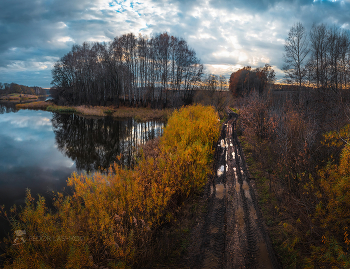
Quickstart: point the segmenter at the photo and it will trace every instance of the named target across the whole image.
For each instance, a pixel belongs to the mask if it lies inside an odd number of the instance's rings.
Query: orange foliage
[[[323,143],[329,146],[340,146],[341,143],[345,145],[342,151],[339,164],[329,162],[325,168],[319,170],[320,184],[320,190],[315,192],[319,200],[314,216],[314,221],[320,223],[320,227],[325,231],[322,237],[322,245],[312,247],[312,254],[309,263],[321,262],[335,268],[350,268],[349,236],[348,229],[350,226],[350,144],[348,144],[349,130],[349,126],[346,126],[338,132],[331,132],[325,135],[325,139]],[[310,265],[308,268],[316,268]]]
[[[92,175],[84,174],[79,175],[74,172],[68,180],[68,186],[72,187],[74,192],[72,196],[64,196],[60,193],[56,194],[54,202],[55,211],[49,210],[45,204],[45,199],[39,196],[39,200],[35,204],[29,190],[27,193],[26,206],[19,215],[19,221],[11,223],[13,230],[25,230],[27,235],[25,243],[10,246],[7,252],[12,258],[13,262],[7,261],[5,268],[78,268],[102,265],[112,268],[128,268],[139,258],[143,256],[142,251],[146,248],[153,231],[158,227],[173,220],[175,212],[183,203],[187,197],[200,192],[206,182],[213,158],[213,144],[218,138],[220,125],[217,114],[213,108],[199,105],[183,108],[173,113],[169,120],[163,136],[160,141],[160,148],[157,158],[150,157],[146,158],[142,157],[134,170],[123,169],[116,164],[112,165],[107,173],[96,172]]]

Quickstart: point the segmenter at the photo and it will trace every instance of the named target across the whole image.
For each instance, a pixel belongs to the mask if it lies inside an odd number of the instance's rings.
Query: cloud
[[[333,1],[293,0],[249,0],[243,1],[233,0],[175,0],[171,1],[161,0],[146,0],[142,1],[124,0],[37,0],[33,1],[21,0],[1,0],[0,5],[0,82],[15,82],[28,85],[37,79],[42,87],[48,87],[51,80],[50,71],[55,61],[68,52],[74,43],[80,44],[86,41],[94,42],[112,40],[116,36],[131,32],[151,36],[165,31],[172,35],[184,38],[209,70],[229,75],[232,69],[247,65],[255,67],[270,63],[277,71],[283,64],[284,41],[292,25],[299,21],[303,23],[306,29],[310,29],[313,23],[324,23],[350,29],[350,0]],[[220,66],[233,67],[220,70]]]

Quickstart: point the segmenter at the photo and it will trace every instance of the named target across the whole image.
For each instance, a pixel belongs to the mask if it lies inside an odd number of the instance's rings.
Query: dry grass
[[[161,120],[167,120],[170,115],[172,111],[171,109],[166,109],[162,110],[146,108],[139,108],[119,107],[121,108],[116,109],[112,115],[113,117],[120,118],[133,117],[135,120],[140,121],[145,121],[154,119]]]
[[[10,94],[3,96],[0,97],[0,100],[22,100],[33,99],[37,99],[39,98],[35,95],[25,94],[20,94],[16,93],[14,94]]]
[[[76,106],[75,108],[77,112],[83,115],[90,116],[106,116],[108,111],[112,109],[113,108],[108,107],[96,106],[87,106],[83,105],[81,106]]]
[[[19,109],[28,109],[41,110],[39,109],[46,110],[47,106],[51,106],[54,104],[50,102],[40,101],[36,101],[38,102],[33,102],[22,104],[16,104],[16,108]]]
[[[136,108],[124,107],[116,108],[112,107],[96,106],[77,106],[75,108],[77,112],[83,115],[88,116],[104,116],[109,115],[116,118],[127,118],[131,117],[138,121],[145,121],[154,119],[161,120],[167,120],[172,111],[172,110],[168,109],[162,110],[146,108]]]
[[[75,112],[82,115],[87,116],[100,116],[100,117],[109,115],[116,118],[129,118],[131,117],[138,121],[159,120],[166,121],[172,112],[172,109],[165,109],[163,110],[147,108],[136,108],[124,107],[116,108],[109,106],[110,107],[98,106],[88,106],[83,105],[79,106],[66,106],[64,107],[66,111]],[[49,111],[62,112],[60,109],[61,108],[50,102],[39,101],[30,103],[16,105],[16,108],[21,109],[41,109],[46,110],[49,105],[50,107]]]

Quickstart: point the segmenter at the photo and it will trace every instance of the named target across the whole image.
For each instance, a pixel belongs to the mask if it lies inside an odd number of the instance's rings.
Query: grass
[[[275,251],[278,258],[281,262],[284,268],[290,269],[295,268],[302,268],[303,259],[301,255],[300,251],[296,245],[300,237],[296,228],[297,224],[297,220],[294,219],[288,207],[291,207],[285,202],[281,202],[277,199],[282,195],[289,195],[282,191],[282,188],[273,174],[271,174],[260,165],[259,158],[254,158],[254,151],[253,146],[248,143],[244,136],[240,136],[241,144],[246,157],[247,165],[251,174],[255,180],[257,188],[257,199],[266,225],[266,229],[271,239]],[[271,179],[271,188],[270,185],[270,177]]]
[[[235,108],[230,108],[231,111],[237,114],[239,114],[239,110]]]
[[[140,121],[145,121],[153,119],[162,120],[166,121],[170,115],[173,110],[171,109],[164,109],[164,110],[145,108],[136,108],[123,107],[116,109],[112,116],[118,118],[133,117],[135,120]]]
[[[22,104],[16,104],[16,108],[19,109],[25,109],[42,110],[46,110],[48,106],[50,106],[54,105],[54,104],[50,102],[38,101],[37,102],[33,102]]]
[[[159,120],[163,121],[167,121],[168,118],[173,110],[171,109],[165,109],[163,110],[147,108],[138,108],[124,107],[116,108],[111,106],[107,107],[101,106],[84,106],[86,105],[78,106],[58,106],[50,102],[41,101],[37,102],[16,105],[16,108],[21,109],[41,109],[54,112],[75,113],[86,116],[97,116],[102,117],[107,116],[111,116],[115,118],[127,118],[131,117],[138,121]]]
[[[65,113],[69,112],[67,113],[72,113],[76,112],[76,109],[72,107],[64,106],[50,105],[49,106],[48,105],[46,109],[47,111],[56,112]]]
[[[0,100],[25,100],[34,99],[38,99],[38,96],[34,95],[25,94],[13,93],[11,94],[5,95],[0,97]]]

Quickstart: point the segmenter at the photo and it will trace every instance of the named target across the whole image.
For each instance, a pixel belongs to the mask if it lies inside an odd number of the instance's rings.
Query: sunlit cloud
[[[74,42],[74,41],[71,37],[67,36],[63,36],[65,37],[61,37],[56,40],[59,42],[65,42],[63,43],[68,42]]]
[[[31,2],[20,0],[15,0],[17,5],[9,5],[6,0],[0,2],[0,82],[10,83],[9,78],[15,79],[17,83],[27,84],[28,78],[34,82],[36,77],[39,86],[49,87],[51,80],[51,69],[55,61],[69,51],[73,44],[81,44],[85,41],[92,42],[109,42],[117,36],[131,32],[136,35],[140,33],[149,37],[165,31],[172,35],[184,38],[195,51],[205,66],[217,65],[206,69],[221,73],[228,71],[219,67],[229,65],[233,67],[250,65],[254,67],[263,66],[266,62],[279,69],[283,64],[284,43],[290,27],[300,20],[308,30],[313,23],[335,24],[345,29],[350,29],[350,0],[324,1],[295,0],[291,1],[279,0],[248,0],[244,1],[210,0],[205,1],[193,0],[177,0],[173,1],[157,0],[134,1],[130,0],[113,1],[107,0],[73,0],[47,0]],[[33,76],[34,72],[39,72],[38,76]]]

